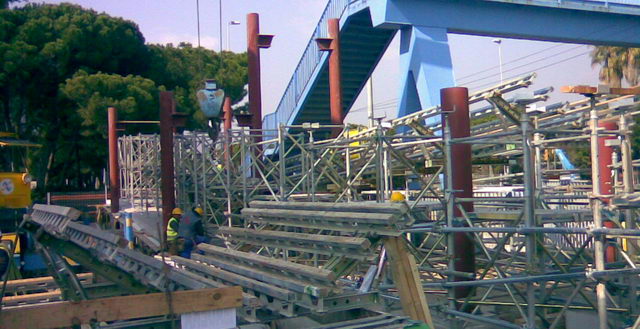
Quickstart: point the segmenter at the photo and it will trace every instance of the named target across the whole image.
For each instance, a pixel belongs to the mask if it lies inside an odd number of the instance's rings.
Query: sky
[[[261,64],[263,107],[263,114],[274,112],[328,0],[114,0],[83,0],[67,1],[47,0],[34,2],[56,3],[69,2],[133,21],[138,25],[148,43],[179,43],[185,41],[197,45],[197,2],[200,10],[200,40],[201,46],[218,51],[221,47],[239,53],[246,50],[246,14],[254,12],[260,14],[260,33],[276,35],[271,48],[261,50]],[[559,94],[560,86],[581,84],[594,85],[598,83],[598,67],[592,68],[589,54],[591,46],[508,39],[501,39],[504,80],[534,71],[539,75],[529,91],[551,86],[556,89],[548,103],[569,100],[578,100],[580,96]],[[486,88],[500,82],[500,71],[498,45],[489,37],[484,37],[449,34],[449,41],[456,81],[459,86],[469,87],[471,91]],[[399,70],[398,53],[399,37],[396,36],[373,74],[373,88],[375,116],[391,118],[396,116],[396,108]],[[366,91],[363,91],[346,118],[347,122],[366,123]],[[229,21],[239,21],[241,25],[229,25]],[[219,14],[221,4],[222,10],[222,19]],[[230,39],[227,43],[227,30]],[[222,32],[219,27],[222,21]]]

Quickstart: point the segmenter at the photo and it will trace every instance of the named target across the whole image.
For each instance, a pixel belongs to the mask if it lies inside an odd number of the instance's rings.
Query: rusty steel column
[[[470,136],[470,124],[468,94],[468,89],[461,87],[441,88],[441,107],[443,112],[449,112],[449,122],[451,134],[451,138],[461,138]],[[472,170],[471,161],[471,145],[458,143],[451,146],[451,158],[454,159],[450,165],[452,169],[452,187],[446,187],[455,190],[454,194],[456,198],[473,198]],[[455,247],[454,260],[454,271],[475,273],[475,250],[472,238],[469,233],[454,233]],[[471,287],[455,287],[455,298],[461,298],[468,296],[471,291]],[[461,204],[466,213],[474,210],[472,202],[465,202]],[[456,207],[453,212],[456,218],[462,217],[461,211]],[[472,279],[456,276],[453,281],[467,281]],[[461,226],[469,226],[464,222]],[[445,121],[444,116],[442,120],[444,126]]]
[[[329,76],[330,98],[330,109],[331,125],[342,125],[343,123],[344,115],[342,105],[343,101],[341,83],[341,69],[340,65],[341,61],[340,48],[340,32],[339,19],[334,18],[328,20],[328,30],[329,36],[332,40],[329,61]],[[340,133],[341,129],[337,128],[332,128],[332,137],[336,137]]]
[[[231,102],[230,97],[226,96],[223,105],[223,110],[224,130],[227,131],[231,129],[232,127],[232,118],[233,116],[231,106]]]
[[[598,144],[599,160],[598,166],[600,174],[599,179],[600,193],[603,195],[609,195],[613,194],[613,183],[611,166],[613,162],[612,156],[614,151],[613,147],[605,145],[607,139],[608,140],[616,139],[616,136],[602,136],[598,135]],[[616,248],[610,245],[606,247],[605,254],[605,262],[616,262]],[[618,130],[617,122],[609,121],[607,122],[599,122],[598,126],[606,130]],[[609,220],[604,220],[603,225],[608,228],[615,228],[615,224]],[[602,201],[606,204],[610,203],[610,198],[603,198]]]
[[[232,127],[232,117],[231,101],[230,97],[225,97],[223,105],[223,118],[224,124],[223,126],[224,130],[223,134],[224,138],[224,151],[225,149],[224,155],[226,161],[230,158],[230,151],[229,147],[231,142],[230,130]]]
[[[120,171],[118,159],[117,120],[118,122],[117,111],[116,107],[108,107],[108,136],[109,158],[110,195],[111,203],[111,212],[115,213],[119,212],[120,190]]]
[[[166,235],[166,226],[171,214],[172,210],[175,206],[174,165],[174,159],[173,146],[174,148],[173,136],[175,129],[173,118],[175,110],[175,104],[173,96],[173,92],[168,91],[164,91],[160,93],[160,136],[161,158],[161,185],[162,207],[162,226],[163,232],[158,232]]]
[[[259,32],[259,15],[256,13],[251,13],[247,15],[247,45],[248,67],[248,79],[249,89],[248,93],[249,99],[249,111],[251,115],[251,129],[262,129],[261,102],[261,87],[260,64],[260,53],[258,44]]]

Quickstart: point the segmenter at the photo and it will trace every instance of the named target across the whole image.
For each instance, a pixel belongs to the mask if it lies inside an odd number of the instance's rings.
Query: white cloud
[[[189,34],[185,33],[179,34],[170,33],[168,34],[163,34],[156,37],[149,37],[147,40],[148,43],[166,44],[171,43],[175,46],[182,42],[186,42],[190,43],[194,46],[198,46],[198,40],[197,35]],[[210,36],[205,36],[201,35],[200,44],[202,47],[217,51],[219,50],[219,42],[218,38]]]

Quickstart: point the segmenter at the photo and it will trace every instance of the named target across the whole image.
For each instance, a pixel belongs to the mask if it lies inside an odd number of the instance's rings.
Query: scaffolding
[[[224,234],[235,227],[260,230],[263,226],[248,222],[240,213],[251,201],[362,203],[387,203],[392,191],[404,191],[415,222],[402,230],[402,238],[415,259],[433,313],[446,320],[435,325],[459,329],[473,322],[505,328],[561,328],[567,312],[597,311],[601,329],[638,325],[638,237],[640,233],[636,221],[639,197],[635,193],[634,163],[631,152],[631,125],[640,109],[634,96],[594,96],[581,101],[540,106],[553,88],[540,89],[523,96],[506,97],[509,93],[529,87],[536,75],[527,75],[469,95],[471,126],[470,137],[452,137],[449,123],[442,128],[440,117],[446,122],[450,114],[437,106],[367,128],[346,126],[336,139],[325,138],[335,126],[312,124],[282,126],[272,131],[228,130],[214,144],[204,132],[175,135],[176,194],[178,207],[202,206],[213,233],[222,237],[229,248],[247,250],[247,242],[234,241]],[[120,137],[122,196],[134,204],[159,206],[159,137],[152,135]],[[579,179],[580,171],[559,169],[545,155],[557,148],[579,147],[589,151],[592,167],[591,180],[597,182],[600,175],[609,175],[613,182],[610,195],[602,191],[600,184]],[[453,187],[452,148],[456,145],[470,145],[474,168],[474,194],[470,197],[461,197]],[[380,246],[375,256],[350,263],[364,277],[370,265],[378,268],[372,288],[377,290],[391,303],[398,300],[391,278],[383,269],[385,250]],[[312,248],[294,258],[286,248],[255,246],[253,252],[290,261],[310,262],[316,266],[336,266],[336,260]],[[475,251],[474,270],[458,270],[455,235],[467,238]],[[606,136],[606,145],[614,149],[610,167],[601,168],[598,143]],[[601,129],[600,122],[616,122],[616,129]]]

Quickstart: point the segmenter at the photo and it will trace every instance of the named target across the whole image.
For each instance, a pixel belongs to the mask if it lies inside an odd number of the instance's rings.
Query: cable
[[[542,70],[552,66],[554,66],[570,60],[590,53],[590,51],[587,51],[564,59],[559,61],[555,62],[539,67],[535,68],[528,72],[532,72]],[[499,79],[498,81],[496,81],[481,85],[470,88],[468,89],[479,89],[499,83]],[[505,80],[512,79],[522,75],[524,74],[517,74],[512,76],[505,78]]]
[[[393,106],[397,103],[398,98],[392,98],[394,99],[390,99],[378,102],[373,104],[375,110],[379,109],[377,108],[382,108],[386,107]],[[360,107],[355,109],[350,110],[349,113],[358,112],[363,111],[368,109],[368,105],[364,107]]]
[[[553,46],[549,47],[543,49],[529,54],[510,61],[505,62],[502,64],[503,68],[504,66],[512,63],[517,62],[522,60],[536,55],[547,51],[552,49],[567,45],[568,44],[558,44]],[[499,66],[501,65],[496,65],[482,70],[480,71],[475,72],[459,78],[458,81],[466,79],[472,77],[476,76],[478,74],[493,70],[501,67]]]
[[[582,33],[582,36],[586,37],[589,36],[594,36],[610,34],[615,33],[617,34],[628,31],[633,28],[622,28],[617,31],[609,31],[621,27],[615,24],[610,24],[607,28],[599,29],[592,30],[591,32]],[[528,58],[543,52],[566,45],[568,44],[556,44],[558,45],[551,46],[514,60],[503,63],[503,68],[505,64],[506,65],[516,62],[523,59]],[[477,74],[486,72],[501,67],[498,65],[470,74],[469,74],[457,79],[459,81],[475,76]]]
[[[562,55],[588,45],[579,45],[536,60],[504,70],[503,73],[512,71],[537,63],[547,60],[554,57]],[[457,79],[458,84],[470,84],[491,78],[500,74],[501,73],[496,73],[467,82],[463,82],[461,81],[481,73],[483,73],[501,67],[498,65],[469,74]],[[518,62],[522,60],[566,45],[567,44],[557,44],[543,49],[504,63],[502,66]],[[387,109],[394,109],[397,105],[397,98],[396,98],[374,103],[374,111],[379,111]],[[562,63],[589,53],[591,51],[588,51],[571,57],[559,60],[559,61],[530,70],[529,72],[540,70]],[[602,34],[607,30],[616,28],[617,26],[613,25],[606,29],[597,30],[591,33],[587,33],[586,35]],[[497,84],[500,80],[493,82],[470,88],[471,89],[476,89]],[[359,107],[348,112],[350,113],[364,111],[368,107]],[[503,79],[504,80],[514,78],[522,75],[523,74],[519,74]]]
[[[504,70],[503,69],[503,73],[511,71],[528,66],[529,65],[547,60],[554,57],[561,55],[580,48],[584,45],[580,45],[560,52],[555,54],[544,57],[527,63],[514,67]],[[499,76],[501,74],[499,73],[493,73],[495,74],[487,75],[487,76],[470,81],[463,83],[466,84],[470,84],[490,78],[495,76]]]

